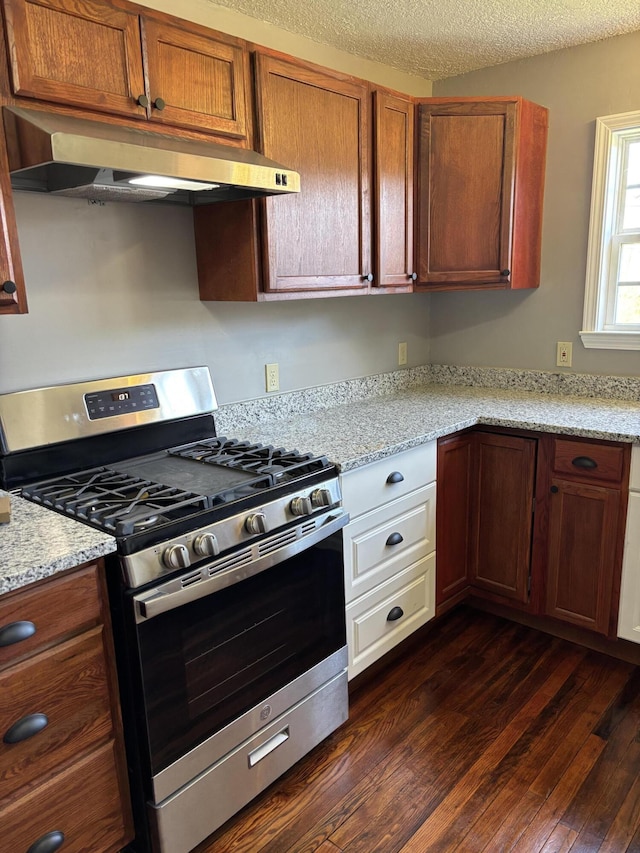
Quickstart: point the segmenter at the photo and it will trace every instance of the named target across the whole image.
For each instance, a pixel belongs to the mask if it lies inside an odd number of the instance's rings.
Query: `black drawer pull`
[[[65,838],[64,833],[60,831],[51,831],[43,836],[31,845],[25,853],[54,853],[60,849],[64,842]]]
[[[0,628],[0,647],[9,646],[27,639],[35,634],[36,630],[35,623],[28,621],[17,621],[8,624]]]
[[[42,731],[47,726],[49,721],[46,715],[39,713],[25,716],[13,724],[6,732],[3,738],[3,742],[7,744],[15,744],[26,740]]]
[[[560,491],[559,490],[558,486],[554,485],[553,484],[550,488],[551,493],[556,494]]]
[[[589,457],[585,456],[580,456],[572,459],[572,465],[575,467],[588,470],[592,470],[598,468],[597,462],[593,459]]]
[[[396,484],[404,481],[404,476],[398,471],[394,471],[387,476],[386,483],[389,484]]]
[[[396,606],[392,608],[387,617],[387,621],[395,621],[401,618],[405,614],[400,606]]]
[[[387,538],[386,543],[387,546],[394,546],[400,544],[404,541],[402,535],[398,532],[394,532]]]

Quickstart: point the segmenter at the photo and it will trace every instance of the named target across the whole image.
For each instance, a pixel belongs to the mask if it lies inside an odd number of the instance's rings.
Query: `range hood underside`
[[[3,110],[12,186],[17,190],[48,193],[100,200],[137,201],[161,201],[192,205],[299,192],[299,173],[287,169],[255,152],[216,143],[165,135],[116,124],[5,106]],[[198,191],[148,188],[131,184],[130,179],[146,175],[200,182],[216,187]]]

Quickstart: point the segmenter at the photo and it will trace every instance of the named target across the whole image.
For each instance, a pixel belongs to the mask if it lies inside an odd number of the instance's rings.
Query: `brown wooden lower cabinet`
[[[630,445],[499,429],[476,429],[440,440],[438,453],[437,540],[437,606],[439,614],[469,594],[539,616],[548,616],[604,635],[615,636],[628,484]]]
[[[117,853],[133,838],[125,757],[103,569],[97,562],[1,597],[0,602],[0,631],[6,635],[20,621],[27,628],[22,639],[4,645],[0,657],[0,849],[15,852],[64,849],[65,853]]]

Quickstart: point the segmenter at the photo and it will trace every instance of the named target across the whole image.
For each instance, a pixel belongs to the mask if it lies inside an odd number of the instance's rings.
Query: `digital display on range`
[[[93,420],[158,408],[159,404],[155,386],[151,384],[125,388],[112,389],[95,393],[86,394],[84,398],[89,419]]]

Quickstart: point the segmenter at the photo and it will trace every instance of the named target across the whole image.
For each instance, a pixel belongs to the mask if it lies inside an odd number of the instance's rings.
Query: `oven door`
[[[229,568],[215,572],[215,562],[197,576],[207,578],[179,588],[176,579],[133,596],[142,702],[154,803],[159,803],[272,720],[332,678],[346,666],[342,528],[349,518],[344,512],[332,515],[310,534],[299,536],[293,545],[275,546],[265,557],[239,569]]]

